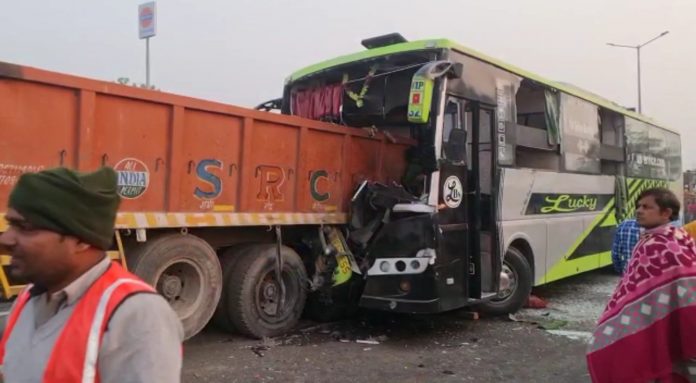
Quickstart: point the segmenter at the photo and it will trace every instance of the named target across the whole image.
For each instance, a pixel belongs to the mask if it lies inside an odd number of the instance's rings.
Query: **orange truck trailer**
[[[400,180],[405,170],[404,151],[413,143],[371,131],[250,109],[41,70],[12,64],[0,63],[0,216],[5,211],[9,193],[21,174],[59,166],[85,171],[111,165],[118,172],[118,189],[122,199],[111,256],[151,284],[171,303],[183,322],[187,338],[199,332],[212,318],[222,327],[256,337],[273,336],[293,328],[302,312],[309,292],[311,302],[327,301],[313,298],[322,286],[351,285],[360,269],[349,252],[343,230],[353,193],[364,179],[389,184]],[[13,279],[9,270],[11,256],[4,251],[0,276],[3,297],[12,298],[22,287],[22,282]],[[0,219],[0,232],[8,229],[4,219]]]

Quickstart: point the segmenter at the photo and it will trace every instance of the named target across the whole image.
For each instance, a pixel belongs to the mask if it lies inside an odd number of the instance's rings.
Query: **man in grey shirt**
[[[104,252],[111,244],[116,213],[120,200],[116,191],[116,174],[111,168],[103,168],[93,173],[81,173],[59,168],[22,176],[10,196],[9,208],[5,217],[10,228],[0,235],[0,245],[12,253],[12,274],[33,283],[15,302],[0,344],[0,361],[5,382],[39,383],[48,381],[75,382],[129,383],[152,382],[180,383],[183,333],[181,323],[167,302],[150,287],[109,259]]]

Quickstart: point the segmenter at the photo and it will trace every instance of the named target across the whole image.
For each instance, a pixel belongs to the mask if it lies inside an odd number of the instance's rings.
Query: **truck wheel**
[[[155,288],[170,304],[181,320],[186,339],[190,338],[202,330],[212,316],[219,300],[222,287],[222,274],[221,267],[215,252],[205,241],[192,235],[172,235],[158,238],[145,244],[134,252],[132,256],[127,259],[130,270]]]
[[[255,245],[242,254],[226,279],[226,294],[227,312],[232,325],[241,333],[248,336],[259,338],[276,336],[285,333],[296,325],[302,313],[306,299],[306,288],[307,278],[305,269],[301,259],[292,249],[282,246],[281,251],[283,262],[282,278],[285,285],[285,300],[281,303],[281,289],[275,276],[276,254],[277,250],[274,244]]]
[[[504,260],[502,268],[503,273],[507,274],[510,280],[510,284],[509,288],[500,291],[497,297],[478,306],[484,312],[494,315],[502,315],[516,312],[522,307],[530,295],[532,288],[532,271],[528,262],[522,253],[514,247],[510,247],[507,251]]]
[[[229,332],[235,332],[236,330],[232,324],[227,311],[227,283],[230,273],[244,253],[254,246],[250,244],[240,244],[225,249],[219,257],[221,265],[223,278],[223,286],[220,298],[212,319],[213,324],[220,329]]]

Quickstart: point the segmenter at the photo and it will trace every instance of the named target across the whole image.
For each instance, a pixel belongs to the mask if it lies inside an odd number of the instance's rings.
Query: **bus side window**
[[[461,106],[459,102],[449,100],[445,108],[443,130],[443,157],[451,162],[460,163],[465,162],[466,156],[466,131],[462,125]]]
[[[516,95],[517,123],[515,127],[516,132],[515,161],[515,167],[557,171],[561,171],[561,157],[557,134],[553,134],[558,131],[558,107],[553,107],[557,102],[557,94],[553,93],[547,94],[550,89],[528,80],[522,80]],[[553,122],[553,126],[548,126],[549,122]]]
[[[622,165],[626,162],[624,144],[624,117],[619,113],[600,107],[599,112],[599,118],[601,141],[600,153],[601,165],[601,173],[605,175],[625,175],[624,166]]]

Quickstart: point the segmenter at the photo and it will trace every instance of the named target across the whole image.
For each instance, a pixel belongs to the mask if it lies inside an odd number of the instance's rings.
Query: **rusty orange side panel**
[[[82,170],[91,170],[103,165],[113,166],[119,173],[119,192],[123,198],[119,227],[231,226],[239,225],[337,222],[345,218],[349,199],[357,184],[362,180],[399,181],[405,169],[404,150],[414,142],[403,140],[393,142],[380,135],[370,136],[369,132],[300,118],[257,111],[224,104],[44,71],[0,62],[0,215],[5,209],[9,191],[22,173],[63,165]]]

